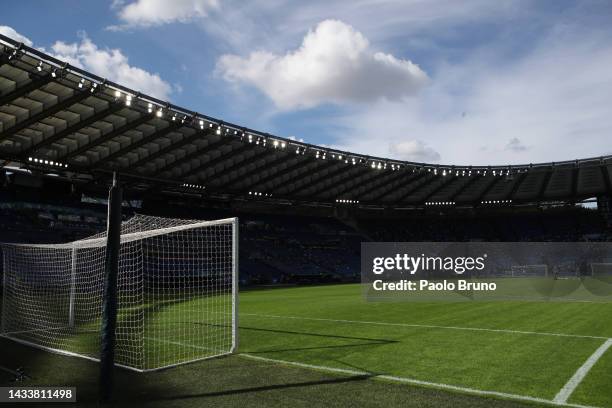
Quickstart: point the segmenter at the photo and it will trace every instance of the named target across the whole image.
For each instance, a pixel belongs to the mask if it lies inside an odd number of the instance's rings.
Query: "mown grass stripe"
[[[490,397],[550,405],[557,406],[579,408],[598,408],[593,406],[573,404],[540,398],[494,391],[480,390],[472,388],[440,383],[425,381],[403,377],[375,374],[364,371],[346,369],[324,366],[303,363],[284,360],[273,359],[249,354],[238,354],[241,356],[251,359],[273,363],[293,366],[341,374],[368,376],[371,378],[403,383],[431,388],[468,394],[485,397]]]
[[[270,315],[265,314],[241,313],[243,315],[268,318],[289,319],[301,320],[318,321],[338,323],[360,324],[367,325],[377,325],[401,327],[416,328],[425,328],[451,330],[478,331],[501,333],[548,336],[561,337],[578,338],[595,339],[608,340],[608,337],[598,336],[583,335],[560,333],[540,332],[505,329],[497,329],[472,327],[450,326],[415,324],[369,321],[351,320],[341,319],[319,318],[292,316]]]

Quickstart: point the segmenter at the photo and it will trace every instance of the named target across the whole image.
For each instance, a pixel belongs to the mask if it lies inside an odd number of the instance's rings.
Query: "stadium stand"
[[[587,241],[610,240],[612,224],[612,155],[564,162],[495,166],[463,166],[409,162],[346,152],[287,139],[226,122],[179,107],[106,80],[0,35],[0,240],[18,242],[66,242],[98,232],[105,227],[105,198],[113,172],[117,172],[125,189],[125,216],[137,212],[163,216],[204,219],[239,216],[241,225],[241,285],[352,281],[358,278],[360,241]],[[580,207],[583,202],[597,203],[597,210]]]
[[[113,172],[120,172],[122,180],[129,181],[131,190],[142,195],[175,194],[205,195],[207,199],[264,201],[277,204],[308,203],[353,205],[361,207],[408,208],[455,206],[475,207],[492,204],[506,206],[540,203],[544,201],[567,203],[611,195],[612,156],[561,162],[497,166],[463,166],[410,162],[346,152],[296,141],[264,133],[193,112],[111,82],[58,60],[40,51],[0,36],[0,158],[4,160],[4,166],[27,169],[30,173],[63,175],[90,190],[105,191]]]

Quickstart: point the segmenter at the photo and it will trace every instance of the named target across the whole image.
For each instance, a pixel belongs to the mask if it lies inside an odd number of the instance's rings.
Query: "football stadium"
[[[78,406],[98,406],[103,387],[110,394],[110,406],[192,407],[207,406],[321,406],[508,407],[531,406],[612,407],[612,156],[584,157],[576,160],[503,165],[455,165],[378,157],[273,135],[172,104],[59,59],[49,53],[0,34],[0,238],[2,253],[0,380],[1,387],[72,387]],[[439,248],[437,254],[487,253],[496,263],[480,273],[457,271],[457,266],[470,270],[469,261],[452,267],[469,282],[456,290],[428,274],[444,294],[415,299],[399,291],[387,297],[374,294],[367,276],[366,251],[381,249],[385,242],[414,244],[415,262],[428,261],[420,248]],[[477,282],[486,282],[485,290],[508,290],[498,295],[476,294],[482,287]],[[540,260],[534,253],[553,254]]]

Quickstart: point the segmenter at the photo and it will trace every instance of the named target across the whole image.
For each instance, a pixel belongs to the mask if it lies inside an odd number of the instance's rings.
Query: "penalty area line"
[[[422,324],[396,323],[388,322],[366,321],[323,318],[316,318],[293,316],[272,315],[248,313],[240,313],[242,315],[269,318],[320,321],[325,322],[344,323],[368,325],[375,325],[414,328],[424,328],[450,330],[479,331],[483,332],[506,333],[512,334],[535,335],[560,337],[593,339],[608,340],[608,337],[599,336],[581,335],[560,333],[544,332],[526,331],[506,329],[499,329],[453,326],[430,325]]]
[[[569,398],[591,369],[603,355],[612,345],[612,338],[605,341],[585,362],[573,375],[555,397],[553,401],[560,403],[566,403]]]
[[[573,404],[540,398],[515,394],[493,391],[482,390],[466,387],[420,380],[404,377],[376,374],[364,371],[338,368],[269,358],[254,355],[246,353],[241,353],[238,355],[249,359],[310,369],[329,372],[339,374],[343,374],[364,376],[368,376],[373,379],[385,380],[447,391],[451,391],[483,397],[492,397],[510,400],[521,401],[544,404],[554,406],[558,406],[580,408],[597,408],[592,406]]]

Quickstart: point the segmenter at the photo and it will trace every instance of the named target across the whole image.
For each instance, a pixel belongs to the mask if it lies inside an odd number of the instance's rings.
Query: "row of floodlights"
[[[267,139],[264,137],[255,137],[251,134],[247,134],[248,142],[258,145],[266,146]],[[153,113],[160,118],[164,116],[163,108],[154,107],[153,103],[148,103],[147,109],[148,113]],[[357,164],[358,160],[354,156],[350,159],[340,154],[331,153],[332,159],[344,160],[345,163]],[[387,162],[371,161],[371,168],[379,170],[386,170],[388,165]],[[454,170],[455,176],[472,176],[472,169]],[[314,158],[327,160],[327,151],[323,150],[317,150]],[[287,146],[285,141],[274,140],[272,145],[276,148],[280,147],[284,149]],[[125,93],[125,105],[129,107],[132,103],[132,95]],[[452,169],[441,169],[441,176],[451,175],[453,171]],[[296,154],[305,154],[307,148],[298,146],[296,149]],[[400,164],[391,163],[390,167],[393,171],[402,169]],[[99,85],[93,81],[89,92],[95,92]],[[504,174],[504,170],[491,170],[492,174],[500,176]],[[426,170],[437,175],[440,169],[431,167]],[[124,95],[117,89],[114,94],[117,99],[121,99]],[[83,88],[86,82],[83,77],[78,84],[78,88]],[[179,121],[179,115],[175,112],[172,117],[172,121]],[[202,131],[205,127],[205,121],[200,120],[199,124]],[[219,135],[222,133],[221,126],[217,125],[216,133]],[[185,123],[187,116],[183,114],[180,119],[181,123]],[[43,70],[42,60],[37,67],[39,72]],[[56,77],[56,70],[52,70],[52,77]],[[208,123],[210,128],[216,126],[212,123]],[[487,170],[483,170],[482,174],[487,176]],[[510,174],[509,169],[505,171],[506,176]],[[476,174],[481,174],[480,170],[476,170]],[[360,163],[365,161],[363,159],[359,159]],[[12,54],[16,55],[17,49]],[[226,128],[226,132],[229,132],[229,128]],[[234,134],[239,133],[235,129]]]
[[[432,172],[436,175],[440,174],[443,176],[451,175],[460,176],[471,176],[473,169],[448,169],[422,166],[420,169],[427,168],[427,172]],[[372,169],[381,170],[385,170],[389,167],[393,170],[400,170],[402,166],[396,163],[390,163],[379,161],[372,161],[370,165]],[[491,174],[495,176],[511,175],[511,169],[482,169],[480,170],[474,170],[475,174],[482,175]],[[343,154],[329,152],[333,160],[334,159],[342,160],[348,164],[366,163],[366,160],[353,157],[349,158]],[[242,132],[243,137],[248,136],[248,143],[254,143],[258,145],[266,146],[267,138],[260,136],[256,136]],[[132,106],[133,96],[128,93],[123,94],[120,90],[115,90],[115,96],[118,100],[123,99],[126,106]],[[155,115],[161,119],[164,115],[164,108],[155,105],[149,102],[147,108],[148,112]],[[172,114],[171,120],[176,121],[180,120],[182,124],[188,119],[186,115],[175,113]],[[328,152],[325,150],[317,150],[315,157],[318,159],[327,159]],[[272,143],[275,148],[286,148],[286,142],[274,139]],[[207,123],[209,128],[217,127],[216,132],[219,136],[222,134],[222,126],[211,123]],[[306,154],[307,147],[298,145],[296,148],[296,154]],[[98,89],[99,84],[90,80],[90,92],[94,92]],[[9,60],[18,56],[20,50],[16,49],[8,56]],[[79,89],[85,88],[87,82],[83,77],[78,84]],[[39,73],[45,69],[41,60],[37,66]],[[51,73],[53,78],[58,77],[58,68],[54,68]],[[201,129],[205,129],[206,125],[205,120],[200,120],[199,125]],[[512,172],[520,173],[529,171],[527,169],[513,169]],[[229,133],[231,128],[226,128],[224,132]],[[236,129],[234,131],[235,136],[239,133]],[[413,167],[413,172],[416,171],[417,167]]]
[[[513,200],[509,199],[505,200],[489,200],[481,201],[481,204],[505,204],[512,203]]]
[[[360,201],[359,200],[341,199],[336,199],[336,203],[356,204],[359,204]]]
[[[387,162],[382,162],[372,161],[370,165],[371,169],[382,170],[386,170],[388,166],[390,167],[392,171],[400,170],[402,168],[400,164],[392,163],[389,166]]]
[[[457,204],[453,201],[444,201],[440,202],[426,202],[425,205],[428,206],[448,206]]]
[[[180,185],[185,188],[200,189],[200,190],[205,189],[205,186],[197,184],[182,183],[184,184]]]
[[[58,70],[59,69],[55,68],[51,71],[51,77],[53,78],[57,78],[58,76]],[[43,68],[43,63],[44,62],[40,61],[36,68],[38,72],[42,72],[44,67]],[[80,83],[79,88],[82,88],[84,83],[84,79],[82,79]]]
[[[134,96],[128,93],[124,93],[119,90],[115,90],[114,95],[117,100],[123,100],[126,107],[132,106]],[[165,116],[164,108],[149,102],[147,104],[147,112],[150,114],[155,114],[156,117],[161,118]],[[248,136],[248,142],[258,145],[266,146],[267,142],[267,138],[259,136],[255,137],[242,131],[242,137]],[[203,130],[207,127],[212,128],[216,128],[216,135],[222,135],[222,126],[209,122],[208,124],[203,120],[199,120],[199,127]],[[180,121],[183,125],[188,119],[187,115],[181,114],[174,112],[170,119],[175,122]],[[272,143],[274,147],[284,149],[288,144],[284,141],[274,139]],[[98,89],[99,84],[90,80],[90,92],[94,92]],[[85,78],[81,78],[78,84],[79,89],[85,88],[88,82]],[[37,71],[42,72],[44,68],[43,62],[41,60],[37,66]],[[57,78],[57,69],[53,69],[51,73],[53,78]],[[8,58],[13,58],[19,53],[16,49]],[[301,150],[298,146],[297,154],[304,154],[305,150]],[[240,133],[236,130],[233,130],[234,136]],[[225,128],[226,133],[230,132],[231,128]]]
[[[266,193],[250,191],[249,192],[248,194],[252,196],[259,196],[270,197],[273,195],[270,193]]]
[[[472,176],[473,169],[441,169],[428,167],[427,170],[428,172],[432,172],[436,175],[440,174],[445,177],[445,176],[450,175],[461,176]],[[508,176],[512,173],[510,169],[503,170],[495,169],[492,170],[488,169],[484,169],[482,170],[474,170],[475,174],[485,176],[490,173],[494,176]],[[526,172],[526,169],[520,169],[516,172]]]
[[[57,167],[67,168],[68,164],[63,163],[59,163],[59,162],[46,159],[41,159],[33,157],[28,157],[28,161],[31,162],[35,163],[40,164]]]
[[[364,162],[363,158],[358,160],[356,157],[348,157],[344,155],[337,153],[330,153],[331,159],[336,160],[342,161],[346,164],[350,164],[355,165],[359,162],[360,163]],[[318,159],[326,160],[328,152],[324,150],[317,150],[315,154],[315,158]],[[304,147],[300,153],[300,147],[298,147],[295,154],[304,154],[306,149]]]

